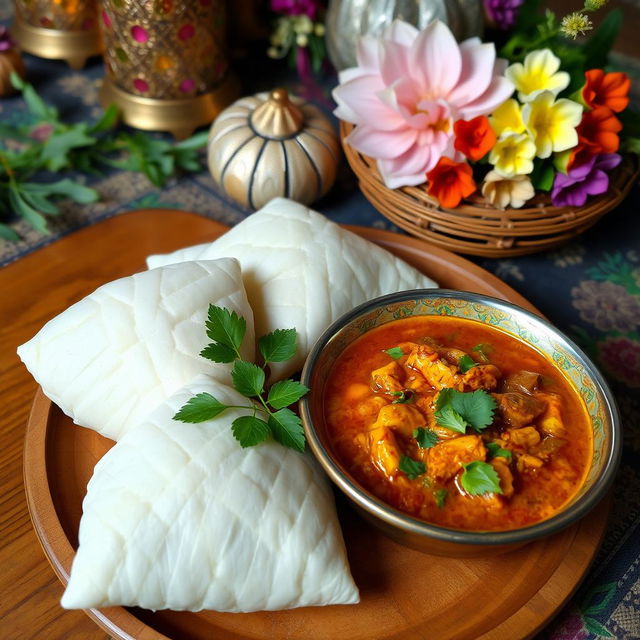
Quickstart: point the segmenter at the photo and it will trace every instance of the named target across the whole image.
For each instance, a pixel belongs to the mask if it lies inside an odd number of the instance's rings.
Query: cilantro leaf
[[[299,417],[289,409],[284,408],[269,416],[268,424],[275,440],[285,446],[304,452],[305,448],[305,442],[304,430]]]
[[[434,491],[434,497],[438,508],[441,509],[444,507],[446,499],[448,495],[448,491],[442,488]]]
[[[408,389],[403,389],[405,390],[395,392],[391,392],[391,395],[395,396],[395,398],[392,402],[392,404],[407,404],[412,402],[414,394],[412,390]]]
[[[253,416],[242,416],[234,420],[232,424],[232,432],[235,438],[239,441],[240,445],[244,448],[256,445],[264,441],[269,436],[270,432],[269,426],[265,421]]]
[[[485,444],[488,451],[489,459],[492,459],[496,457],[502,457],[506,458],[510,460],[512,457],[512,453],[510,450],[502,448],[498,443],[494,442],[489,442]]]
[[[398,468],[406,474],[408,478],[413,480],[426,471],[426,466],[423,462],[415,460],[405,455],[401,455],[399,466]]]
[[[473,367],[478,366],[478,363],[473,360],[469,355],[465,354],[458,361],[458,366],[460,370],[463,374]]]
[[[234,387],[238,392],[247,397],[252,397],[260,395],[263,390],[265,379],[265,375],[264,370],[252,363],[246,362],[242,360],[236,360],[231,373]]]
[[[267,401],[274,409],[282,409],[296,402],[306,394],[309,390],[306,386],[298,382],[291,380],[283,380],[275,383],[269,391]]]
[[[238,352],[246,331],[246,322],[244,318],[225,308],[209,305],[208,318],[206,322],[207,335],[210,339]]]
[[[471,495],[478,495],[490,493],[496,493],[501,494],[500,480],[497,472],[491,465],[485,462],[476,460],[463,465],[464,471],[460,478],[460,482],[464,490]]]
[[[224,411],[228,406],[218,401],[215,397],[208,393],[204,392],[189,399],[173,417],[174,420],[190,423],[200,423],[212,419]]]
[[[447,388],[440,391],[436,399],[436,422],[442,426],[464,433],[460,428],[463,422],[478,431],[483,429],[490,425],[493,420],[493,413],[496,407],[496,403],[492,396],[483,390],[477,390],[473,392],[460,392],[454,389]],[[458,423],[454,426],[449,426],[453,423]]]
[[[226,363],[233,362],[236,358],[236,352],[229,347],[220,343],[209,343],[200,353],[201,356],[218,363]]]
[[[297,348],[296,342],[297,334],[296,329],[278,329],[273,332],[263,336],[259,340],[259,349],[265,362],[280,362],[288,360],[294,356]]]
[[[393,347],[384,351],[387,354],[394,359],[398,359],[402,357],[404,354],[403,350],[399,347]]]
[[[483,362],[488,363],[490,360],[489,355],[493,350],[493,346],[488,343],[479,343],[472,348],[472,351],[478,353],[480,357]]]
[[[460,414],[450,405],[447,405],[435,412],[436,421],[438,425],[463,434],[465,433],[468,424]]]
[[[436,433],[432,430],[428,428],[424,427],[417,427],[413,432],[413,436],[417,441],[419,447],[425,449],[433,447],[438,441],[438,437]]]

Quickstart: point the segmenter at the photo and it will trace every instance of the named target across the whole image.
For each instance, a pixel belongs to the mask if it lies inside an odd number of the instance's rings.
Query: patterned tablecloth
[[[636,185],[625,202],[588,232],[559,250],[513,259],[474,259],[479,265],[497,275],[537,306],[544,314],[579,343],[605,373],[619,404],[624,430],[624,447],[621,468],[614,487],[613,513],[604,543],[588,576],[567,607],[540,636],[557,640],[580,640],[605,637],[623,639],[640,638],[640,191]],[[218,191],[206,171],[171,181],[162,191],[155,188],[140,174],[114,172],[84,179],[101,193],[101,201],[91,205],[62,205],[62,214],[51,221],[51,236],[43,236],[18,219],[11,224],[24,239],[15,245],[0,240],[0,267],[79,228],[135,208],[163,207],[190,210],[232,226],[248,214]],[[93,60],[83,71],[71,71],[65,63],[26,56],[29,82],[69,120],[98,118],[101,113],[96,92],[103,73],[101,60]],[[334,221],[397,230],[372,207],[359,192],[355,178],[344,163],[333,191],[314,206]],[[248,59],[235,62],[241,78],[245,80],[244,94],[281,85],[315,102],[330,112],[332,105],[328,90],[315,85],[299,85],[295,78],[258,54],[264,69],[255,74],[256,57],[251,58],[251,73],[242,73]],[[0,100],[0,119],[18,123],[25,119],[25,107],[20,97]],[[637,107],[640,103],[640,63],[619,56],[616,62],[636,79],[633,98]],[[9,0],[0,0],[0,23],[9,24],[12,18]]]

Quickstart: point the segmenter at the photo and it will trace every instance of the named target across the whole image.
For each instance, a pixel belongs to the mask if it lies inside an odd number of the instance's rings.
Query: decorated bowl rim
[[[300,411],[307,441],[312,452],[330,478],[350,500],[376,518],[407,533],[446,542],[489,546],[522,543],[550,535],[567,527],[586,515],[605,496],[613,481],[620,461],[622,436],[619,413],[611,390],[600,372],[583,351],[567,336],[545,318],[506,301],[481,294],[447,289],[432,288],[407,290],[384,295],[365,302],[344,314],[329,326],[314,344],[302,370],[301,382],[309,388],[316,364],[322,352],[337,335],[364,314],[385,306],[405,301],[443,298],[481,304],[504,312],[515,319],[522,318],[539,326],[554,337],[562,347],[579,362],[601,397],[606,418],[604,427],[608,434],[608,444],[600,464],[600,472],[587,492],[554,516],[529,526],[503,531],[472,531],[452,529],[435,525],[409,515],[392,507],[363,487],[345,471],[321,441],[313,423],[310,406],[313,389],[300,402]],[[537,350],[535,345],[520,337],[526,343]]]

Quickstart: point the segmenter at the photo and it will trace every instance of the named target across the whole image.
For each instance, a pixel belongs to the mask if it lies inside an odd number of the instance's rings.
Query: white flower
[[[517,175],[510,177],[505,177],[493,169],[486,176],[482,188],[482,194],[488,202],[497,208],[504,209],[508,206],[515,208],[520,208],[535,195],[535,191],[529,178],[525,175]]]

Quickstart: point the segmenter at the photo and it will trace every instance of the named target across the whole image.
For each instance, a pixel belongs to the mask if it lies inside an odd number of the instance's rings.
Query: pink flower
[[[378,168],[387,186],[391,188],[422,184],[426,172],[435,167],[442,155],[455,159],[453,123],[461,119],[468,120],[490,113],[510,96],[514,89],[512,83],[501,75],[507,64],[497,58],[494,44],[484,44],[474,37],[459,45],[446,25],[436,20],[420,32],[409,24],[396,20],[385,31],[382,37],[365,36],[360,39],[357,52],[358,66],[340,73],[340,85],[332,92],[337,103],[336,116],[356,125],[346,141],[357,150],[376,159]]]
[[[608,281],[602,282],[589,280],[581,282],[579,286],[572,288],[573,306],[580,311],[580,317],[590,323],[603,332],[614,330],[622,332],[634,331],[640,323],[640,299],[628,293],[624,287]]]
[[[611,337],[599,344],[599,354],[602,364],[611,376],[623,382],[629,386],[636,388],[640,387],[640,343],[623,337]]]

